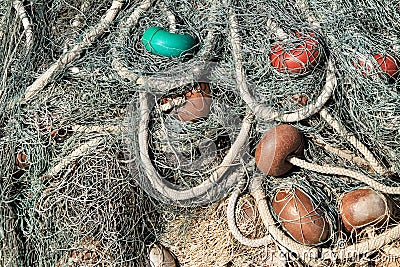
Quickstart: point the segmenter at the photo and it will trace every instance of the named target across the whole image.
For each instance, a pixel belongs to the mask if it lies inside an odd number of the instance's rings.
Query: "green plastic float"
[[[192,36],[188,34],[179,34],[171,33],[167,31],[160,27],[151,27],[145,31],[142,37],[142,42],[146,50],[154,54],[162,56],[169,57],[173,58],[182,56],[189,52],[193,52],[196,42]]]

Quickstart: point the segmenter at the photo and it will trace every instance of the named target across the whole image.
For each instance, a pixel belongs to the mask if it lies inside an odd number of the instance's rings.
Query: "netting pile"
[[[129,171],[125,156],[126,150],[120,128],[129,102],[135,95],[134,91],[119,80],[112,70],[108,54],[115,38],[107,31],[93,48],[82,52],[83,59],[67,67],[31,100],[24,104],[15,104],[29,85],[55,61],[60,55],[81,40],[81,35],[95,26],[110,6],[109,1],[86,2],[86,8],[81,8],[83,1],[41,1],[28,3],[25,7],[32,21],[34,44],[31,52],[26,48],[21,23],[12,8],[11,3],[1,5],[7,9],[6,31],[2,37],[2,59],[4,83],[1,106],[2,158],[2,227],[4,234],[2,241],[2,266],[61,266],[145,264],[146,246],[154,240],[153,222],[158,215],[154,207],[141,189],[134,185],[135,170]],[[16,156],[24,155],[23,164],[16,164]]]
[[[342,227],[339,206],[344,193],[365,186],[362,182],[344,176],[320,174],[298,167],[278,178],[264,174],[252,164],[257,144],[268,130],[281,123],[290,123],[305,135],[305,161],[341,167],[359,172],[383,184],[398,187],[400,144],[400,103],[398,73],[387,74],[391,60],[400,68],[400,8],[394,1],[319,1],[309,0],[277,1],[115,1],[53,0],[49,1],[4,1],[0,6],[1,72],[0,103],[1,187],[0,237],[2,266],[147,266],[147,247],[158,240],[174,251],[182,266],[235,266],[290,263],[299,264],[303,259],[272,237],[264,248],[249,248],[234,240],[229,227],[229,200],[222,200],[238,191],[254,194],[251,182],[261,177],[269,206],[279,190],[303,190],[329,226],[328,237],[317,245],[324,249],[334,249],[375,238],[398,224],[398,198],[395,194],[386,196],[393,212],[384,222],[349,235]],[[189,53],[175,58],[160,56],[146,50],[141,38],[148,28],[158,26],[178,37],[188,33],[197,43]],[[255,201],[246,194],[236,206],[236,219],[240,232],[249,238],[262,238],[266,231]],[[368,148],[391,175],[375,174],[372,166],[349,141],[348,135],[337,132],[319,111],[322,107]],[[388,248],[396,248],[398,240],[358,256],[324,262],[330,264],[347,265],[393,254]],[[337,79],[332,96],[328,85],[333,75]],[[276,214],[272,214],[277,227],[286,222]],[[282,252],[285,261],[272,260],[272,254]],[[290,112],[299,119],[280,119]],[[281,235],[293,237],[284,229]],[[306,111],[315,102],[313,111]]]

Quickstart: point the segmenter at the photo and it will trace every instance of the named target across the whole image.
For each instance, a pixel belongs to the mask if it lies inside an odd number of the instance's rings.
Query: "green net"
[[[383,225],[366,228],[356,235],[346,233],[341,224],[340,202],[344,193],[366,186],[363,182],[341,175],[322,174],[299,167],[279,178],[265,175],[252,164],[257,144],[268,130],[281,123],[290,123],[304,134],[306,141],[304,159],[310,163],[340,167],[357,172],[388,186],[398,187],[400,141],[399,88],[398,75],[400,6],[392,1],[316,1],[312,0],[284,1],[115,1],[53,0],[49,1],[3,1],[0,6],[1,74],[0,98],[1,194],[0,238],[2,266],[83,266],[87,265],[146,266],[147,249],[176,219],[196,222],[204,216],[197,213],[214,211],[211,205],[222,200],[236,190],[248,193],[255,178],[262,177],[268,203],[272,201],[276,192],[283,188],[300,188],[326,217],[330,227],[329,238],[319,246],[321,251],[346,247],[387,234],[398,224],[397,194],[386,195],[393,211]],[[163,28],[151,37],[162,34],[175,38],[193,38],[195,47],[177,57],[160,56],[146,50],[141,36],[154,25]],[[360,256],[325,260],[328,264],[349,265],[361,259],[366,262],[383,255],[383,246],[394,238],[389,238]],[[389,175],[375,172],[374,163],[350,142],[356,137]],[[189,266],[234,263],[234,254],[198,264],[184,260],[184,253],[176,253]],[[306,261],[274,236],[278,249],[294,262]],[[336,131],[324,112],[332,115],[347,132]],[[152,49],[165,49],[165,45],[151,40]],[[280,216],[274,216],[274,224],[283,230]],[[196,228],[186,226],[179,233],[188,234]],[[244,250],[232,249],[231,243],[223,248],[241,254]],[[170,242],[187,242],[184,236]],[[208,249],[219,249],[203,245],[201,255]],[[214,229],[218,220],[205,224]],[[281,231],[283,236],[290,237],[288,231]],[[226,229],[215,234],[226,235]],[[223,210],[220,216],[230,216]],[[260,232],[251,236],[261,237]]]

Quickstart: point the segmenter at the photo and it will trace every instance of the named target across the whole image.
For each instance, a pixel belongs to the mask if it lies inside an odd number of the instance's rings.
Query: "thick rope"
[[[362,173],[340,167],[327,166],[317,165],[319,164],[310,163],[304,160],[295,157],[291,157],[286,160],[296,166],[312,171],[324,174],[343,176],[347,176],[362,182],[368,185],[374,189],[380,191],[384,193],[393,194],[400,194],[400,187],[393,187],[385,185],[378,182]]]
[[[346,138],[346,140],[356,148],[365,158],[369,163],[372,168],[379,174],[384,175],[388,174],[389,172],[375,157],[369,149],[363,144],[352,134],[347,131],[344,126],[341,125],[338,120],[334,119],[328,112],[324,107],[319,113],[322,118],[336,131],[342,136]]]
[[[237,240],[237,241],[243,245],[251,247],[259,247],[266,246],[272,242],[271,237],[266,231],[265,237],[254,239],[248,238],[243,235],[240,231],[236,224],[235,211],[238,198],[242,189],[244,188],[246,180],[245,179],[241,179],[238,184],[236,189],[232,192],[228,202],[227,211],[227,220],[229,229],[232,234]],[[251,162],[254,164],[254,161]]]
[[[246,103],[255,115],[260,118],[267,121],[274,120],[285,122],[296,122],[307,118],[318,112],[324,105],[330,97],[337,84],[334,65],[332,59],[329,58],[326,73],[326,82],[321,93],[315,102],[308,105],[298,110],[289,113],[283,114],[277,112],[270,107],[261,104],[253,97],[249,91],[243,66],[241,38],[239,32],[239,27],[236,15],[232,7],[229,7],[229,14],[230,40],[232,48],[232,55],[234,60],[236,80],[237,88],[241,97]],[[227,0],[223,3],[228,4]]]
[[[149,94],[145,92],[141,92],[139,97],[140,107],[140,118],[138,134],[138,138],[140,153],[140,158],[144,166],[144,170],[153,188],[166,198],[182,206],[186,206],[185,201],[197,199],[205,194],[209,193],[210,189],[216,186],[222,177],[226,174],[233,164],[244,147],[248,139],[253,119],[252,115],[248,114],[243,120],[241,129],[235,141],[231,146],[228,152],[219,166],[210,176],[207,180],[203,181],[200,185],[186,190],[179,189],[179,186],[172,184],[160,176],[153,166],[149,155],[148,146],[148,124],[150,120],[150,106]],[[212,193],[205,196],[208,203],[216,197]],[[226,190],[226,189],[220,189],[217,191]],[[215,195],[221,192],[214,192]],[[226,183],[230,185],[231,181]],[[238,179],[234,175],[233,178]],[[190,205],[192,203],[186,203]]]
[[[268,231],[275,241],[297,255],[307,263],[312,266],[319,266],[323,261],[328,260],[333,261],[337,259],[342,261],[348,259],[356,258],[361,254],[365,254],[372,251],[377,250],[387,244],[400,238],[400,225],[392,228],[378,235],[373,238],[351,245],[333,249],[327,248],[321,248],[323,249],[303,245],[294,241],[294,240],[287,236],[277,227],[266,200],[266,196],[262,186],[262,181],[259,176],[251,181],[251,193],[256,200],[258,209],[261,217]]]
[[[103,138],[99,137],[91,140],[81,145],[67,156],[63,158],[60,162],[48,171],[44,176],[45,177],[51,177],[56,175],[57,174],[72,162],[76,160],[83,155],[88,151],[93,148],[96,147],[102,142]]]
[[[169,32],[174,33],[176,32],[176,19],[173,13],[169,10],[164,2],[160,2],[160,5],[163,12],[167,17],[168,22],[169,26]]]
[[[308,5],[306,1],[304,0],[295,0],[295,3],[298,7],[305,15],[308,23],[316,28],[320,28],[320,24],[319,22],[314,15],[310,10]]]
[[[334,147],[322,140],[316,137],[312,137],[313,141],[316,145],[320,146],[326,150],[337,155],[338,156],[349,161],[354,162],[357,166],[365,168],[366,167],[370,165],[368,161],[363,158],[358,156],[354,153],[335,147]]]
[[[81,5],[79,9],[79,13],[75,15],[74,19],[72,23],[72,26],[75,27],[79,27],[82,22],[83,18],[84,20],[83,12],[85,12],[90,7],[91,1],[87,0],[85,0]]]
[[[22,1],[17,0],[13,2],[13,6],[21,20],[24,30],[25,34],[26,52],[27,54],[33,46],[34,44],[33,37],[33,33],[32,26],[30,22],[25,9],[23,5]]]
[[[71,49],[66,53],[65,53],[54,63],[27,88],[24,94],[24,101],[28,101],[33,97],[49,83],[50,83],[54,76],[68,64],[72,62],[78,58],[83,50],[90,46],[94,41],[108,29],[123,5],[124,0],[114,0],[111,6],[108,10],[105,15],[95,27],[82,36],[82,41],[77,44]]]
[[[116,43],[121,45],[125,43],[124,41],[129,37],[130,31],[138,22],[142,14],[148,10],[154,1],[152,0],[145,0],[136,8],[128,18],[119,25],[119,34]],[[128,69],[120,59],[118,54],[117,47],[114,46],[112,49],[112,57],[113,55],[112,63],[112,67],[118,74],[121,78],[135,82],[139,79],[140,75],[135,72]]]

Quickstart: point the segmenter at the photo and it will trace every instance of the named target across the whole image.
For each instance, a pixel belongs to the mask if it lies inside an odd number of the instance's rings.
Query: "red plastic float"
[[[386,55],[386,56],[379,53],[374,55],[373,56],[378,63],[383,72],[387,73],[386,74],[392,78],[397,78],[397,77],[399,73],[400,63],[398,59],[392,56],[388,55]]]
[[[372,55],[376,62],[375,64],[365,56],[358,56],[358,62],[353,64],[356,68],[360,68],[362,73],[367,76],[373,74],[374,70],[382,75],[384,73],[390,78],[396,79],[398,77],[400,70],[400,60],[393,56],[389,55],[384,55],[380,53]],[[377,63],[380,69],[377,69],[376,64]]]
[[[287,51],[284,47],[282,42],[278,42],[273,45],[271,54],[270,55],[270,60],[272,65],[278,72],[287,73],[299,73],[297,74],[305,73],[309,71],[314,69],[321,61],[323,56],[323,47],[317,36],[314,32],[310,32],[296,31],[294,36],[298,38],[299,44],[294,48]]]

